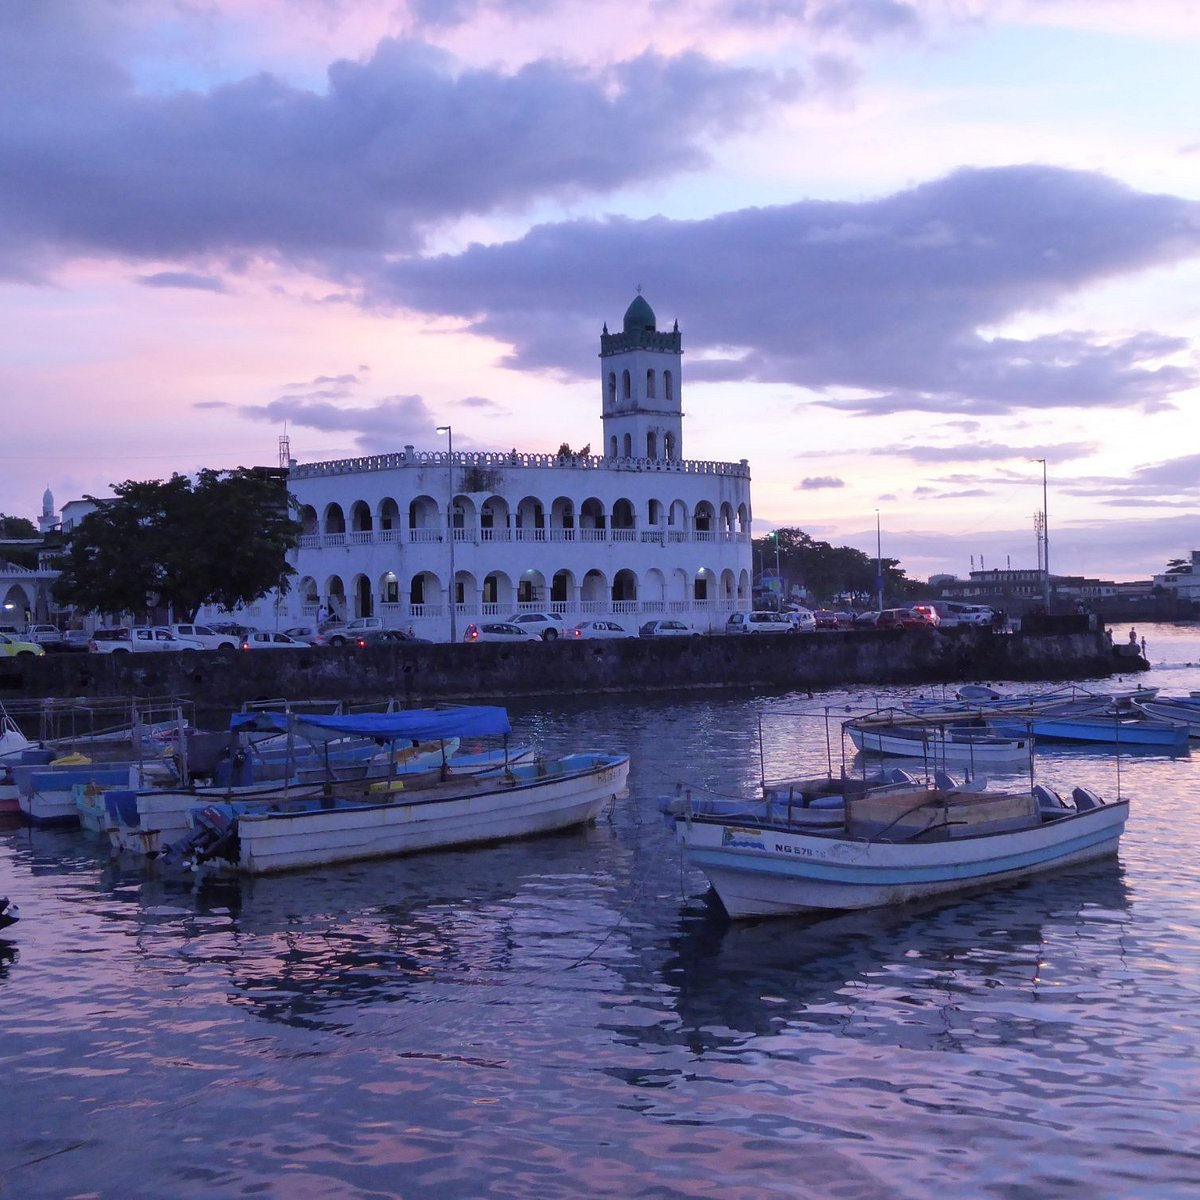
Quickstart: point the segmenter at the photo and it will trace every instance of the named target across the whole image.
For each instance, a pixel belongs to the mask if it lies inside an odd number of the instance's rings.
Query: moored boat
[[[1019,880],[1037,873],[1115,853],[1128,816],[1128,800],[1104,801],[1094,793],[1078,787],[1068,802],[1049,789],[1038,786],[1027,792],[971,791],[941,788],[886,792],[846,798],[845,819],[835,828],[816,828],[776,817],[772,819],[691,814],[677,818],[676,831],[688,861],[703,870],[726,911],[733,918],[794,914],[808,911],[870,908]]]
[[[17,906],[11,902],[7,896],[0,896],[0,931],[17,922],[20,918],[20,912]]]
[[[885,714],[875,714],[843,722],[843,729],[857,750],[868,754],[919,758],[930,763],[965,766],[976,768],[1019,766],[1029,761],[1033,746],[1032,738],[1021,732],[1011,735],[999,735],[984,725],[970,726],[955,723],[899,718]]]
[[[372,790],[370,781],[347,782],[323,790],[321,795],[266,804],[207,804],[191,809],[193,832],[169,849],[167,860],[207,869],[256,875],[367,858],[389,856],[442,847],[487,843],[561,829],[594,820],[627,783],[629,756],[584,752],[553,759],[503,765],[481,773],[459,777],[439,771],[392,781],[383,791]],[[343,717],[309,718],[296,726],[313,724],[328,731],[354,732],[393,743],[454,737],[506,737],[512,729],[503,708],[481,706]]]

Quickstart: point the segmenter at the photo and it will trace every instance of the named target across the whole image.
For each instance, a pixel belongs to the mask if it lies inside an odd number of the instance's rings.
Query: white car
[[[758,635],[763,634],[787,634],[793,632],[793,626],[787,615],[778,612],[763,610],[755,610],[750,612],[737,612],[730,615],[726,624],[726,633],[739,635],[744,634]]]
[[[512,622],[495,621],[468,624],[462,641],[469,644],[485,642],[505,642],[509,643],[537,641],[542,640],[538,632]]]
[[[813,632],[819,627],[815,613],[806,608],[797,608],[785,614],[794,631],[799,632]]]
[[[107,654],[200,651],[205,648],[199,641],[180,637],[167,627],[135,627],[130,629],[113,630],[116,636],[102,640],[93,637],[88,646],[89,652]]]
[[[222,633],[204,624],[181,623],[168,626],[170,630],[180,637],[197,641],[206,649],[215,650],[235,650],[239,645],[239,639],[229,633]]]
[[[243,638],[240,649],[250,650],[308,649],[309,644],[292,637],[285,633],[275,633],[267,631],[252,631]]]
[[[505,619],[507,623],[518,625],[531,631],[538,637],[547,641],[554,640],[565,634],[563,619],[560,614],[544,612],[524,612],[514,614]]]
[[[580,622],[568,631],[565,636],[573,640],[604,640],[633,638],[637,636],[615,621],[607,619],[595,619]]]
[[[644,623],[639,630],[639,636],[644,638],[655,637],[696,637],[701,636],[699,631],[686,622],[676,619],[657,619]]]

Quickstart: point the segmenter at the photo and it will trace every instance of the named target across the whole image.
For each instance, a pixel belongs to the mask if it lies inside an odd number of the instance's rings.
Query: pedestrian
[[[1143,635],[1140,642],[1141,654],[1144,660],[1146,657],[1146,641]]]
[[[329,610],[326,604],[323,602],[319,604],[317,611],[317,621],[319,626],[325,624],[329,618]]]
[[[1138,636],[1135,628],[1131,628],[1129,632],[1129,643],[1135,646],[1138,642]]]

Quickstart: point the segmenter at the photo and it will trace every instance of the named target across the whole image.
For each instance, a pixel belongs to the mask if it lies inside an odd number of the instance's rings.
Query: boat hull
[[[394,793],[383,803],[337,802],[298,805],[294,811],[240,813],[237,818],[238,861],[212,859],[204,867],[253,875],[271,874],[356,860],[395,856],[433,849],[495,842],[555,831],[594,820],[627,783],[629,761],[627,755],[572,755],[551,764],[535,764],[504,777],[453,781],[444,788]]]
[[[1187,751],[1189,742],[1188,727],[1184,724],[1152,720],[1124,721],[1099,716],[1092,718],[1034,718],[1024,722],[1002,721],[994,723],[994,729],[1004,734],[1028,733],[1039,741],[1053,741],[1104,744],[1128,747],[1154,747],[1177,751]]]
[[[741,827],[727,822],[703,820],[679,821],[677,829],[689,861],[704,871],[729,915],[735,919],[819,911],[873,908],[1023,879],[1041,872],[1115,854],[1128,816],[1128,801],[1117,801],[1093,810],[1044,822],[1032,828],[939,841],[891,843],[768,828]]]
[[[1023,735],[1009,738],[976,739],[968,738],[957,740],[930,732],[924,734],[919,730],[911,736],[879,730],[857,728],[847,725],[846,732],[857,749],[865,753],[883,756],[919,758],[938,763],[979,767],[1022,764],[1030,760],[1031,740]]]

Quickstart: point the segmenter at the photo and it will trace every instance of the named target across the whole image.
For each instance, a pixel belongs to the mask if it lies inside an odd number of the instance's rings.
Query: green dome
[[[645,331],[652,332],[656,331],[656,318],[653,310],[643,296],[638,294],[628,308],[624,316],[624,330],[626,334]]]

